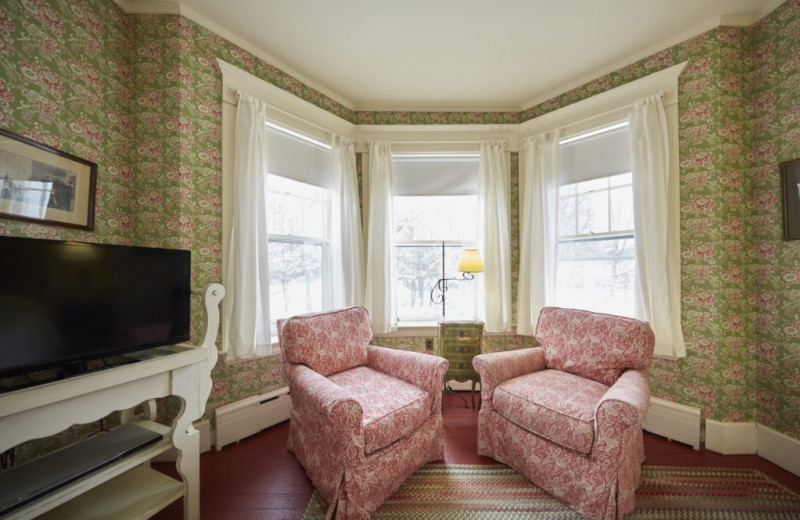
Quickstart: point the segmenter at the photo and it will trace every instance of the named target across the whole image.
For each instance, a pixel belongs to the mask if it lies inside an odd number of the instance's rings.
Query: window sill
[[[388,337],[411,336],[434,336],[438,334],[438,323],[432,322],[408,322],[407,324],[400,326],[394,331],[386,333],[377,333],[373,335],[376,337]]]
[[[439,327],[438,323],[430,322],[410,322],[407,324],[399,327],[394,331],[386,333],[375,333],[374,337],[391,337],[414,336],[437,336],[439,332]],[[512,327],[511,331],[503,332],[483,332],[483,336],[517,336],[516,327]],[[470,320],[462,320],[465,321],[472,321]]]
[[[254,356],[246,358],[237,359],[231,360],[227,359],[227,355],[224,353],[219,353],[225,365],[235,365],[256,362],[262,360],[266,360],[273,357],[281,358],[281,353],[278,342],[271,343],[271,353],[261,356]]]

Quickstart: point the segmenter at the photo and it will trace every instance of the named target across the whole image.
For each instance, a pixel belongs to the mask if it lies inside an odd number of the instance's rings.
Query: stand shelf
[[[219,284],[212,284],[205,291],[207,330],[202,346],[183,345],[162,347],[134,354],[139,362],[0,395],[0,452],[28,440],[52,435],[74,424],[97,420],[114,411],[129,409],[148,400],[174,395],[184,401],[181,411],[170,428],[148,421],[137,421],[138,425],[162,434],[165,438],[4,516],[2,520],[35,518],[118,519],[148,518],[179,497],[184,497],[184,520],[199,519],[199,433],[191,424],[202,416],[211,388],[210,372],[217,360],[215,342],[219,321],[218,305],[224,295],[224,288]],[[178,450],[177,469],[182,478],[182,483],[148,468],[150,459],[174,447]]]

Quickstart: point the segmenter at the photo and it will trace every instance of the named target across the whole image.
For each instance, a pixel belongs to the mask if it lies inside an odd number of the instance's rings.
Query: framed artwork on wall
[[[0,128],[0,217],[88,230],[92,230],[94,226],[94,209],[97,169],[96,164]]]
[[[781,175],[782,205],[783,211],[783,236],[784,240],[791,240],[800,239],[800,159],[780,163]]]

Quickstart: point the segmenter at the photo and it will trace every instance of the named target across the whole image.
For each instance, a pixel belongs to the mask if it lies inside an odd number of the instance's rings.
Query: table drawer
[[[476,342],[480,340],[480,336],[482,332],[482,327],[474,324],[447,324],[443,329],[443,334],[445,343],[456,342]]]
[[[472,363],[472,359],[470,358],[468,359],[458,359],[460,360],[451,359],[447,373],[465,372],[463,373],[475,373]]]
[[[460,343],[445,342],[444,351],[446,355],[458,356],[461,355],[468,355],[472,356],[480,354],[480,344],[478,343],[458,344]]]

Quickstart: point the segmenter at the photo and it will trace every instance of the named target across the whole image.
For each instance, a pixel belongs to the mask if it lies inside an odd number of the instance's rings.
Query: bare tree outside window
[[[636,264],[633,224],[632,178],[630,172],[566,185],[559,187],[558,242],[556,289],[556,304],[560,306],[578,308],[621,315],[634,316],[634,304]]]

